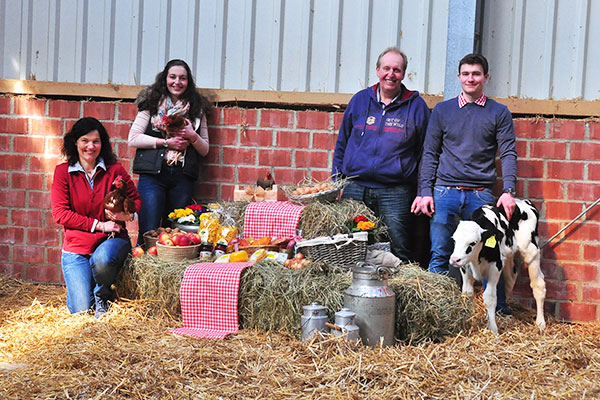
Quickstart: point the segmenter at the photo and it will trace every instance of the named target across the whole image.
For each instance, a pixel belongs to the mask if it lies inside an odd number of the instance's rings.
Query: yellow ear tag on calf
[[[487,247],[491,248],[495,248],[497,244],[497,242],[495,236],[496,235],[492,235],[485,241],[484,245]]]

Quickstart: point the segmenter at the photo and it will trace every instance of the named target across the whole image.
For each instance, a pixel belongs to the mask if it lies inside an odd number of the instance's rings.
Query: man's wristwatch
[[[514,197],[516,194],[515,190],[513,189],[515,188],[508,188],[503,190],[503,193],[508,193],[512,196]]]
[[[168,147],[167,139],[164,139],[163,144],[163,146],[166,150]]]

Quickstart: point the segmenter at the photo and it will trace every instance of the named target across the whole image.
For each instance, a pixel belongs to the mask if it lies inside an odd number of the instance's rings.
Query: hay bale
[[[440,342],[449,337],[455,336],[470,329],[473,323],[474,315],[474,303],[472,299],[462,295],[454,280],[446,276],[428,272],[415,265],[403,267],[389,280],[389,284],[396,294],[396,338],[405,343],[420,343],[426,341]]]

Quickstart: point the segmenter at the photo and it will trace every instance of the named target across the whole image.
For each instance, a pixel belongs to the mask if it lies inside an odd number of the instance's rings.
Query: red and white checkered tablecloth
[[[171,333],[191,335],[196,337],[221,339],[239,330],[237,308],[240,277],[243,270],[253,264],[253,262],[237,262],[235,263],[199,263],[191,265],[186,269],[180,288],[180,298],[182,314],[182,327],[170,330]]]
[[[270,201],[263,201],[261,202],[253,202],[248,205],[245,211],[244,226],[244,236],[259,239],[265,236],[276,238],[296,236],[296,231],[300,218],[304,206],[296,205],[289,202],[284,202],[278,201],[274,202]]]

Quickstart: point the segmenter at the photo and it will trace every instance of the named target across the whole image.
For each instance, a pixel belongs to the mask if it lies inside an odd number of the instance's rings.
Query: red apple
[[[136,247],[132,249],[132,253],[133,257],[141,257],[143,254],[144,256],[144,251],[141,246],[136,246]]]
[[[152,255],[157,255],[157,247],[155,246],[150,247],[147,251],[147,254]]]
[[[171,236],[166,232],[162,232],[158,237],[158,242],[161,244],[165,244],[166,239],[167,240],[171,240]]]
[[[191,243],[191,241],[189,237],[187,236],[182,235],[178,236],[178,243],[175,245],[182,246],[189,246]]]
[[[166,246],[175,246],[174,242],[170,239],[166,239],[162,244]]]
[[[201,244],[201,240],[199,235],[197,233],[189,232],[186,235],[190,240],[193,245]]]

